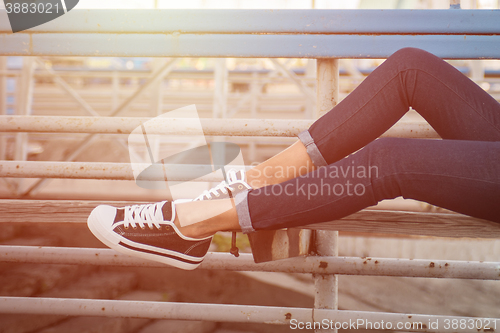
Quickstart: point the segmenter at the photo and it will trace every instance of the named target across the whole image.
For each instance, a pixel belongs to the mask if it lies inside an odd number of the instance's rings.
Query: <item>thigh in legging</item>
[[[425,202],[468,215],[493,221],[500,222],[500,142],[453,140],[432,140],[392,138],[377,139],[353,155],[305,175],[280,184],[265,187],[250,191],[248,198],[250,217],[254,229],[276,229],[329,221],[341,218],[386,199],[391,199],[400,196]]]
[[[405,48],[392,55],[339,104],[312,125],[309,131],[316,144],[327,163],[333,163],[361,148],[380,136],[407,112],[411,107],[421,114],[443,139],[490,141],[500,141],[500,104],[481,88],[449,64],[437,57],[425,51],[413,48]]]

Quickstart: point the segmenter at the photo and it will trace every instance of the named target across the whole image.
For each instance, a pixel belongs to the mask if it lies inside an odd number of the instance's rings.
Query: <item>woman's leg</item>
[[[342,160],[300,177],[278,184],[249,191],[247,202],[227,211],[213,201],[203,203],[195,202],[178,205],[179,219],[188,218],[197,210],[206,211],[220,209],[220,215],[204,220],[202,216],[197,216],[198,221],[204,221],[180,230],[193,237],[201,237],[225,230],[238,230],[239,224],[244,231],[302,226],[307,224],[325,222],[341,218],[386,199],[391,199],[399,196],[422,201],[468,215],[493,221],[500,222],[500,142],[449,140],[428,140],[393,138],[385,138],[374,141],[361,150]]]
[[[206,254],[210,238],[192,239],[185,236],[202,237],[223,230],[240,229],[245,232],[303,225],[338,219],[385,199],[401,196],[423,201],[469,215],[500,222],[498,199],[500,195],[500,105],[485,92],[443,61],[423,51],[412,49],[405,49],[395,53],[342,102],[299,136],[300,142],[249,173],[249,179],[262,180],[260,185],[273,184],[236,195],[233,206],[233,199],[210,202],[193,202],[169,206],[165,203],[127,207],[120,209],[108,206],[98,206],[89,217],[89,227],[96,236],[112,248],[128,253],[190,269],[197,267]],[[411,107],[416,109],[437,131],[445,140],[383,139],[371,142],[390,127]],[[277,177],[278,166],[290,166],[303,176],[291,179],[290,173]],[[274,170],[269,182],[266,176],[265,167]],[[344,159],[348,155],[363,147],[358,152]],[[177,227],[181,228],[182,234],[177,233]]]
[[[392,55],[339,104],[313,124],[309,130],[298,135],[302,143],[298,142],[286,150],[248,172],[247,176],[250,184],[254,188],[282,182],[307,173],[314,170],[314,166],[322,166],[333,163],[363,147],[378,137],[398,121],[411,107],[424,117],[443,139],[500,141],[500,104],[482,89],[453,67],[439,58],[425,51],[413,48],[405,48]],[[284,173],[283,169],[290,171]]]
[[[386,199],[391,199],[400,196],[425,202],[468,215],[493,221],[500,222],[500,142],[448,140],[428,140],[393,138],[384,138],[373,142],[354,154],[333,164],[293,180],[251,191],[248,196],[248,211],[253,229],[274,229],[330,221],[344,217]]]
[[[308,173],[318,166],[323,166],[337,161],[368,144],[388,129],[412,107],[418,111],[436,130],[445,139],[500,141],[500,105],[492,97],[450,65],[430,53],[417,49],[407,48],[399,51],[390,57],[380,66],[354,91],[337,106],[317,121],[310,129],[299,136],[301,140],[286,150],[248,172],[247,177],[251,187],[258,188],[267,185],[278,184]],[[258,204],[268,212],[270,208],[264,201],[273,206],[272,211],[281,211],[280,207],[287,211],[293,211],[293,208],[302,209],[303,197],[297,192],[296,196],[297,202],[291,207],[283,206],[278,197],[268,197]],[[434,165],[432,155],[423,160],[420,154],[412,153],[413,149],[409,146],[407,151],[399,157],[406,161],[410,161],[411,166],[420,165],[422,160],[428,166]],[[243,223],[247,231],[252,229],[248,212],[248,205],[257,199],[244,198],[240,200],[240,215],[245,216]],[[355,205],[346,206],[350,213],[374,204],[383,199],[364,201],[360,198],[356,198],[360,208],[352,209]],[[453,209],[451,203],[438,203],[435,199],[413,198]],[[478,160],[469,160],[474,166],[483,168],[487,163],[485,158]],[[389,154],[383,154],[386,162],[402,166],[399,159],[393,160]],[[283,187],[268,187],[276,193],[282,193]],[[349,215],[336,207],[337,217]],[[302,178],[302,182],[296,186],[300,190],[308,182]],[[306,185],[315,188],[318,184],[313,182]],[[292,184],[288,181],[285,188],[291,189]],[[380,143],[371,147],[368,151],[373,151]],[[386,163],[381,170],[389,170]],[[434,154],[442,154],[434,150],[429,150]],[[252,197],[259,192],[251,191]],[[331,200],[326,195],[322,200]],[[448,168],[448,164],[438,166]],[[380,170],[381,165],[375,165]],[[331,186],[340,186],[330,183]]]
[[[396,52],[366,78],[361,85],[333,109],[313,124],[308,131],[313,142],[311,149],[314,154],[314,144],[319,150],[323,163],[314,161],[317,166],[331,164],[367,145],[386,131],[412,107],[434,128],[443,139],[490,141],[500,141],[500,104],[481,88],[453,67],[439,58],[425,51],[412,48],[406,48]]]

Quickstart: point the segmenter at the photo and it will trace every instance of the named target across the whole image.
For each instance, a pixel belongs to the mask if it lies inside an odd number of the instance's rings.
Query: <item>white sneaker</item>
[[[103,243],[116,251],[126,254],[160,262],[183,269],[192,270],[199,266],[207,253],[211,242],[212,236],[200,239],[191,238],[182,235],[174,223],[175,217],[175,203],[163,202],[151,204],[127,206],[122,208],[118,208],[107,205],[100,205],[93,210],[88,219],[88,226],[92,233]]]
[[[206,200],[217,199],[221,199],[233,197],[237,194],[243,191],[252,189],[251,186],[246,183],[245,178],[245,170],[236,170],[232,169],[227,172],[227,181],[225,180],[209,190],[205,190],[202,194],[195,198],[194,201]]]

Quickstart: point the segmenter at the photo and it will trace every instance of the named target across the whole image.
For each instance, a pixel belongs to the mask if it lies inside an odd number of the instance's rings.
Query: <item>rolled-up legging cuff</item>
[[[253,228],[250,216],[248,204],[248,195],[249,191],[239,192],[235,197],[235,205],[238,218],[239,224],[243,233],[250,233],[256,230]]]
[[[315,166],[318,167],[324,166],[328,165],[328,164],[319,150],[312,137],[308,130],[306,130],[298,134],[298,136],[299,140],[303,143],[306,148],[308,154]]]

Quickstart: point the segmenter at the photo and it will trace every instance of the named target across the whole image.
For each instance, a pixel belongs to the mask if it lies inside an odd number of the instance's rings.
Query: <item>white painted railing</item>
[[[130,48],[144,56],[158,55],[188,56],[192,55],[225,56],[318,57],[318,106],[322,113],[338,103],[338,61],[332,57],[383,57],[404,46],[420,46],[443,57],[454,58],[500,58],[498,50],[498,29],[484,22],[497,22],[498,12],[481,12],[474,25],[474,12],[432,12],[433,17],[439,16],[467,18],[467,27],[462,31],[459,26],[432,26],[440,31],[431,36],[432,31],[413,31],[404,27],[427,26],[421,19],[423,13],[401,12],[406,19],[397,23],[395,29],[382,30],[392,25],[388,22],[381,22],[381,30],[372,31],[373,24],[364,25],[368,30],[360,32],[345,30],[343,25],[331,27],[327,24],[321,29],[321,19],[313,14],[314,29],[302,24],[300,30],[294,30],[295,25],[278,26],[271,21],[261,20],[253,12],[252,21],[259,23],[259,33],[266,32],[264,22],[271,22],[273,31],[269,35],[247,34],[253,31],[251,25],[244,24],[241,28],[233,18],[217,13],[223,18],[234,21],[244,35],[233,36],[246,46],[241,49],[231,43],[231,36],[208,30],[200,34],[189,30],[186,34],[169,31],[164,37],[160,21],[148,20],[146,36],[122,30],[130,25],[129,21],[109,27],[105,34],[83,18],[89,13],[76,15],[80,20],[76,31],[68,32],[68,22],[54,20],[47,31],[41,30],[13,35],[5,32],[5,22],[0,24],[0,48],[0,55],[90,55],[94,50],[90,41],[94,39],[97,49],[112,55],[130,56]],[[324,320],[340,323],[366,321],[391,323],[393,329],[426,332],[449,332],[443,325],[436,329],[430,324],[436,320],[452,319],[476,323],[477,318],[407,314],[362,312],[337,310],[337,274],[475,279],[500,280],[500,262],[468,262],[456,261],[337,257],[336,232],[318,233],[318,248],[322,256],[290,259],[259,264],[254,263],[251,256],[244,254],[237,259],[226,254],[209,253],[200,269],[210,269],[313,273],[317,282],[317,295],[314,309],[308,309],[206,304],[139,302],[125,301],[0,297],[0,313],[23,313],[129,317],[248,322],[293,325],[293,320],[304,322],[320,322]],[[1,116],[0,121],[0,132],[84,133],[97,134],[127,134],[148,119],[136,118],[63,117],[27,116]],[[138,266],[158,267],[163,265],[120,255],[111,250],[98,249],[0,246],[0,261],[9,262]],[[42,177],[133,180],[130,165],[97,163],[0,161],[0,176],[21,178]],[[205,135],[246,136],[276,136],[293,137],[312,123],[308,120],[202,119]],[[385,134],[389,136],[435,138],[435,132],[425,123],[399,124]],[[164,133],[169,130],[178,134],[193,134],[188,124],[183,125],[181,120],[159,120],[150,133]],[[172,68],[173,60],[157,71],[144,87],[112,111],[112,115],[118,115],[146,88]],[[473,327],[476,333],[500,329],[500,320],[490,319],[488,326]],[[210,47],[205,51],[203,41],[221,41],[226,49]],[[93,110],[75,95],[69,87],[65,87],[89,114],[95,114]],[[396,327],[398,323],[406,324],[423,323],[420,327]],[[125,41],[117,49],[109,40]],[[456,332],[470,332],[469,326],[452,330]],[[129,41],[143,42],[145,47],[141,48]],[[298,41],[305,38],[306,42],[303,47]],[[440,20],[430,19],[430,23],[437,24]],[[179,45],[190,48],[183,52]],[[368,328],[366,323],[355,328]],[[284,41],[284,48],[280,47],[279,40]],[[339,327],[327,327],[333,332]],[[265,17],[274,14],[261,12]],[[169,42],[160,48],[161,41]],[[252,48],[254,41],[259,49]],[[316,44],[326,46],[317,49]],[[47,43],[52,39],[58,43]],[[0,217],[0,222],[8,222]]]

